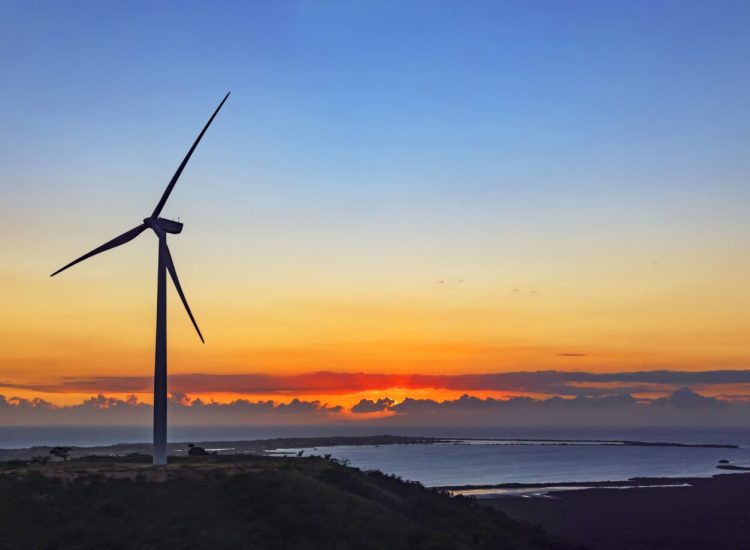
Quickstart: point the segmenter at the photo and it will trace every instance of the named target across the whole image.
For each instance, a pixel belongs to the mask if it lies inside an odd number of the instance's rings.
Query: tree
[[[74,448],[70,447],[59,446],[51,449],[49,452],[50,455],[56,458],[66,461],[69,459],[70,451]]]

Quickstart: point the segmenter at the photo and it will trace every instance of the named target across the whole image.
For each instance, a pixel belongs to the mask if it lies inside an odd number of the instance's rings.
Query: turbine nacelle
[[[156,218],[151,217],[143,219],[144,223],[150,226],[158,233],[157,228],[165,233],[176,234],[180,234],[183,228],[183,224],[177,221],[167,219],[162,217]]]

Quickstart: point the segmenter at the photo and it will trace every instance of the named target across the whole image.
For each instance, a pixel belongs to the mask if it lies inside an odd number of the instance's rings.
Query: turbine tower
[[[158,238],[157,301],[154,388],[153,465],[167,465],[167,375],[166,276],[168,272],[191,321],[201,340],[205,343],[202,335],[189,306],[180,284],[167,243],[167,234],[179,234],[184,224],[159,217],[161,212],[184,168],[210,125],[229,96],[228,92],[206,124],[189,150],[170,181],[151,215],[143,220],[143,223],[76,259],[50,275],[51,277],[78,263],[91,257],[131,241],[147,229],[152,229]]]

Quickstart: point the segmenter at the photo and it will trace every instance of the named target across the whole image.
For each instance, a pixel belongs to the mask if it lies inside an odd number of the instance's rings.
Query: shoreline
[[[711,448],[740,449],[740,445],[724,443],[689,443],[612,439],[584,439],[540,438],[445,438],[443,442],[453,444],[478,444],[476,442],[491,442],[487,444],[494,444],[498,443],[508,445],[567,446],[612,446],[635,447],[668,447],[691,448]],[[473,443],[461,443],[465,441]]]
[[[718,472],[712,476],[702,477],[691,476],[659,477],[634,477],[623,480],[585,481],[575,481],[540,483],[518,483],[512,482],[506,483],[479,485],[450,485],[432,487],[435,489],[448,491],[454,493],[459,493],[467,491],[515,489],[543,489],[548,487],[571,488],[581,488],[600,489],[636,486],[645,488],[679,484],[688,484],[697,480],[705,480],[721,475],[731,475]]]
[[[691,477],[638,477],[625,480],[539,483],[508,483],[488,485],[475,485],[432,487],[435,489],[447,492],[453,496],[460,496],[469,497],[481,500],[491,499],[548,498],[565,493],[593,490],[625,490],[685,488],[693,486],[695,481],[709,479],[722,474],[718,473],[712,476],[703,478]]]

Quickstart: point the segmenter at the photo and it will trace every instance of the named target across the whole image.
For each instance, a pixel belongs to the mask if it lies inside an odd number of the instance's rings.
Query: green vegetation
[[[392,549],[428,548],[433,549],[478,548],[528,549],[561,548],[536,527],[515,521],[468,498],[454,497],[377,472],[363,472],[320,458],[290,458],[220,455],[172,460],[168,469],[151,467],[146,456],[116,458],[94,457],[45,464],[17,461],[0,463],[0,545],[4,548],[43,549],[125,548]]]

